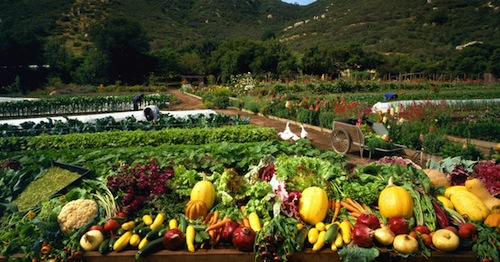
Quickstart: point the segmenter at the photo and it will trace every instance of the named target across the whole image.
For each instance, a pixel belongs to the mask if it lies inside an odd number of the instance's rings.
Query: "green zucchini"
[[[119,228],[116,232],[115,234],[116,236],[120,236],[124,234],[126,232],[123,228]]]
[[[328,228],[325,238],[325,244],[326,244],[330,245],[335,239],[338,233],[338,228],[339,230],[338,224],[334,223]]]
[[[296,250],[299,252],[303,250],[304,248],[305,243],[307,238],[308,233],[308,229],[307,227],[303,227],[299,232],[297,235],[296,240]]]
[[[118,238],[110,238],[109,245],[108,244],[108,249],[109,251],[113,250],[114,243],[115,243]]]
[[[195,238],[194,240],[196,244],[200,244],[204,241],[203,240],[202,236],[201,236],[199,231],[195,231]]]
[[[166,227],[164,228],[159,231],[158,232],[158,237],[163,237],[165,234],[169,229],[170,228]]]
[[[145,226],[139,229],[137,235],[138,233],[141,237],[141,238],[146,236],[148,233],[152,231],[150,227],[149,226]]]
[[[98,249],[99,252],[103,255],[104,255],[110,252],[111,250],[109,244],[111,240],[111,238],[107,238],[105,239],[104,239],[102,243],[100,245]]]
[[[158,238],[158,232],[165,228],[167,226],[163,224],[162,224],[153,230],[149,231],[149,233],[147,233],[145,237],[146,237],[148,241],[151,241]]]
[[[194,227],[195,231],[204,231],[206,230],[208,226],[206,225],[191,225]]]
[[[186,216],[184,214],[180,214],[179,217],[179,228],[185,235],[187,227],[188,226],[188,222]]]
[[[158,251],[162,249],[163,249],[163,238],[159,238],[152,241],[145,245],[142,249],[138,250],[135,256],[135,259],[137,260],[141,259],[140,258]]]
[[[133,234],[139,234],[139,230],[144,227],[145,227],[145,226],[144,222],[140,222],[138,223],[137,223],[135,227],[132,230]]]

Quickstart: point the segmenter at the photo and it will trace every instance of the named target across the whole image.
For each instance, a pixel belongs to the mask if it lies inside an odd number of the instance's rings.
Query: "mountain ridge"
[[[99,4],[78,14],[78,16],[88,16],[98,11],[104,13],[106,17],[117,17],[130,19],[139,22],[144,28],[151,40],[179,45],[186,41],[194,41],[202,39],[222,40],[229,37],[245,37],[255,39],[263,39],[267,36],[275,37],[285,42],[298,51],[315,44],[324,46],[333,45],[359,44],[365,48],[386,53],[405,53],[414,52],[418,55],[428,52],[428,49],[449,50],[459,45],[474,41],[493,44],[500,39],[499,1],[444,1],[376,0],[372,1],[356,0],[351,1],[319,0],[306,6],[302,6],[284,3],[279,0],[171,0],[167,1],[155,0],[96,0],[92,1],[46,0],[26,0],[15,3],[11,0],[2,0],[0,4],[0,20],[12,22],[24,27],[43,27],[50,35],[61,36],[61,28],[56,27],[57,21],[68,20],[77,16],[75,6]],[[72,24],[73,28],[82,27],[78,24]],[[79,41],[86,41],[81,36]]]

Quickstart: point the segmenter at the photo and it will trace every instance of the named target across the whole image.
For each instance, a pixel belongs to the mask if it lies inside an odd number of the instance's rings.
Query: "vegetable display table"
[[[163,250],[147,256],[138,260],[134,258],[136,251],[130,250],[119,252],[112,252],[104,256],[97,252],[89,252],[86,254],[85,261],[90,262],[108,262],[112,261],[131,262],[143,261],[154,262],[160,262],[164,261],[175,262],[179,261],[186,262],[197,262],[201,261],[208,262],[217,262],[221,261],[228,262],[254,262],[255,258],[254,253],[241,252],[231,248],[223,249],[198,250],[192,253],[187,251],[173,251]],[[376,261],[384,261],[433,262],[441,262],[445,260],[457,262],[466,262],[475,261],[476,258],[474,253],[469,251],[463,251],[461,252],[448,253],[438,252],[433,252],[431,257],[427,258],[420,256],[405,258],[399,256],[393,253],[384,252],[380,254]],[[338,253],[325,249],[318,252],[312,252],[311,249],[307,249],[302,252],[293,255],[291,262],[310,261],[326,261],[339,262],[341,261]]]

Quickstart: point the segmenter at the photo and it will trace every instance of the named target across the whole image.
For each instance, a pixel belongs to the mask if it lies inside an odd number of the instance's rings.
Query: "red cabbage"
[[[496,164],[495,160],[491,160],[487,161],[481,161],[477,163],[474,167],[474,176],[480,180],[484,186],[490,193],[491,195],[496,196],[500,195],[500,164]]]

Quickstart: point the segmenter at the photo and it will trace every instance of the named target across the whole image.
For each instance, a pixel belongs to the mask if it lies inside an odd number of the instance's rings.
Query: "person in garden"
[[[138,94],[140,95],[136,95],[133,99],[133,109],[134,111],[138,111],[139,109],[139,103],[143,102],[142,101],[143,96],[145,95],[141,94]]]
[[[158,107],[155,105],[150,105],[146,107],[145,107],[144,111],[143,109],[144,115],[146,117],[147,121],[153,121],[153,124],[156,125],[158,120],[159,112],[160,111]]]
[[[386,92],[388,93],[385,93],[383,97],[384,97],[384,101],[390,101],[390,100],[398,98],[398,95],[391,92]]]

